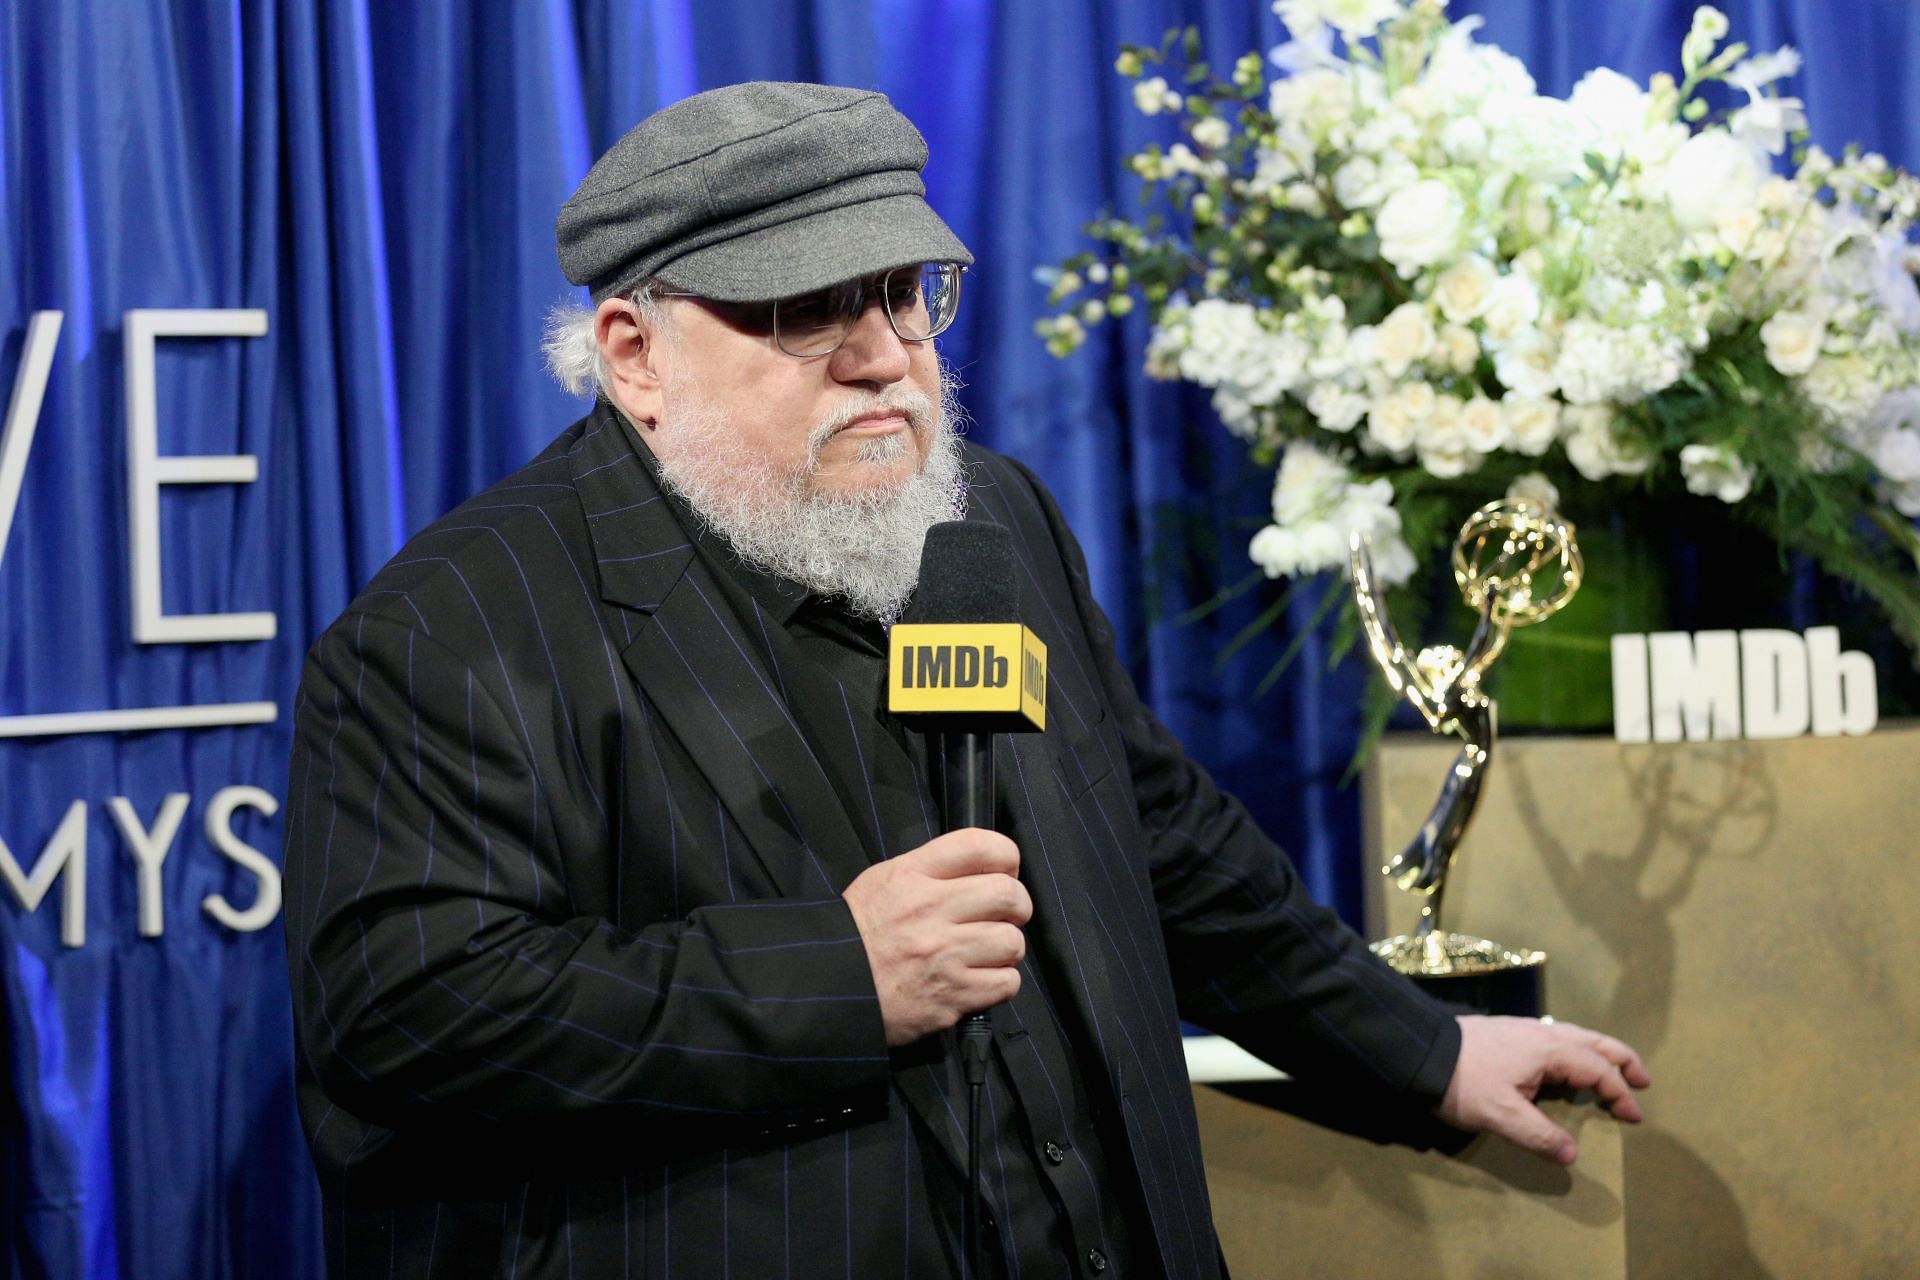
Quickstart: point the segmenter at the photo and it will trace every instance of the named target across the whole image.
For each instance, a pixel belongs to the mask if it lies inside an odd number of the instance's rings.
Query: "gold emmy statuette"
[[[1539,622],[1563,607],[1580,587],[1584,568],[1572,525],[1547,506],[1529,499],[1510,498],[1483,506],[1464,523],[1451,552],[1454,575],[1465,600],[1480,616],[1465,652],[1446,644],[1410,652],[1392,626],[1363,534],[1351,539],[1352,580],[1360,618],[1373,657],[1393,689],[1411,703],[1433,731],[1458,738],[1462,743],[1431,813],[1412,841],[1382,869],[1399,889],[1426,896],[1415,932],[1372,943],[1372,950],[1397,970],[1422,982],[1442,998],[1490,1012],[1537,1016],[1544,1013],[1544,952],[1509,947],[1439,927],[1446,874],[1471,821],[1490,764],[1497,733],[1496,705],[1482,689],[1483,677],[1503,652],[1511,628]]]

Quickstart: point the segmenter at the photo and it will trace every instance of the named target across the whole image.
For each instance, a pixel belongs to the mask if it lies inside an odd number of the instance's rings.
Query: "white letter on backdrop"
[[[1750,629],[1740,632],[1744,728],[1746,737],[1756,739],[1797,737],[1805,732],[1809,722],[1807,648],[1798,633],[1777,629]]]
[[[130,537],[131,608],[135,641],[145,644],[208,641],[242,641],[272,639],[277,623],[273,612],[166,615],[162,609],[159,501],[161,484],[253,483],[258,477],[258,460],[254,455],[163,456],[159,454],[155,342],[161,336],[196,337],[220,336],[259,337],[268,332],[267,312],[256,309],[185,309],[177,310],[130,310],[124,314],[127,411],[128,502]]]
[[[162,866],[172,846],[190,802],[190,794],[178,792],[166,795],[156,816],[151,832],[147,831],[128,800],[122,796],[110,797],[109,808],[138,866],[138,932],[145,937],[161,937],[164,926],[164,908]]]
[[[1651,735],[1649,708],[1648,664],[1646,636],[1636,633],[1622,633],[1610,637],[1615,736],[1619,742],[1647,742]]]
[[[75,799],[43,849],[31,875],[23,874],[4,842],[0,840],[0,876],[29,913],[36,910],[49,891],[55,879],[65,872],[61,917],[61,942],[69,948],[83,947],[85,939],[87,837],[86,802]]]
[[[38,311],[30,319],[0,438],[0,560],[4,557],[49,377],[63,319],[61,311]]]
[[[1708,631],[1690,635],[1684,632],[1653,633],[1648,639],[1651,667],[1651,703],[1654,741],[1671,742],[1685,739],[1736,738],[1740,736],[1740,685],[1737,636],[1731,631]]]
[[[1839,631],[1833,626],[1809,628],[1805,634],[1812,695],[1812,731],[1815,736],[1858,735],[1869,733],[1877,723],[1877,688],[1874,664],[1868,655],[1859,651],[1840,651]]]
[[[231,821],[234,810],[241,805],[249,806],[270,818],[277,812],[278,802],[268,793],[257,787],[241,785],[224,788],[215,795],[204,819],[207,837],[228,859],[254,873],[259,882],[255,903],[244,911],[235,910],[218,892],[202,899],[202,909],[218,922],[237,932],[257,931],[272,922],[280,910],[282,889],[279,869],[268,857],[233,834]]]

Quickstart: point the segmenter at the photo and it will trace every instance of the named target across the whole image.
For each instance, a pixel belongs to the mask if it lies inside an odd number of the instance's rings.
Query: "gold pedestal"
[[[1624,1131],[1628,1273],[1636,1280],[1868,1280],[1916,1274],[1920,1235],[1920,970],[1911,960],[1913,922],[1920,919],[1920,726],[1909,721],[1857,738],[1624,745],[1602,738],[1506,738],[1478,809],[1472,853],[1454,868],[1447,908],[1496,938],[1524,938],[1552,952],[1554,1015],[1621,1035],[1645,1054],[1655,1083],[1642,1099],[1649,1122]],[[1423,734],[1386,739],[1368,776],[1370,854],[1399,849],[1432,806],[1432,780],[1453,751]],[[1408,931],[1417,905],[1371,876],[1370,935]]]
[[[1454,1155],[1389,1146],[1316,1125],[1203,1085],[1195,1093],[1217,1228],[1234,1280],[1279,1280],[1418,1276],[1423,1280],[1625,1280],[1626,1272],[1621,1126],[1593,1107],[1548,1101],[1548,1113],[1580,1143],[1580,1160],[1570,1169],[1550,1164],[1497,1140],[1478,1138]]]

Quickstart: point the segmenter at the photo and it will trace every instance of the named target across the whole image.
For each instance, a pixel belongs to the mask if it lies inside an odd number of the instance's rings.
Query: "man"
[[[337,1274],[584,1276],[960,1275],[964,1098],[945,1031],[970,1011],[992,1009],[994,1039],[986,1116],[985,1228],[996,1274],[1220,1275],[1177,1019],[1218,1029],[1307,1079],[1355,1080],[1570,1161],[1573,1143],[1527,1102],[1546,1081],[1592,1088],[1626,1120],[1646,1073],[1626,1045],[1573,1027],[1452,1016],[1388,971],[1304,892],[1284,857],[1184,754],[1133,693],[1060,512],[1029,471],[957,438],[932,340],[951,322],[967,251],[922,199],[923,140],[877,93],[753,83],[701,94],[646,119],[595,165],[559,218],[561,264],[596,300],[592,316],[556,324],[549,357],[602,398],[538,459],[419,534],[313,648],[299,698],[286,853],[301,1105],[325,1191],[329,1259]],[[1014,532],[1022,613],[1050,648],[1049,731],[1001,741],[998,802],[1005,832],[935,833],[921,742],[883,710],[885,627],[909,605],[926,528],[946,519],[993,520]]]

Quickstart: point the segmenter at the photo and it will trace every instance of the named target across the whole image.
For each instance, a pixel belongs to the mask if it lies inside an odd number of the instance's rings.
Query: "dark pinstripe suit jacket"
[[[950,1247],[912,1208],[962,1164],[959,1132],[926,1056],[888,1056],[866,957],[839,891],[868,864],[924,841],[931,826],[906,754],[691,541],[622,422],[603,405],[517,474],[472,499],[414,539],[313,647],[300,689],[287,821],[287,924],[298,1032],[300,1104],[326,1195],[327,1246],[336,1274],[926,1277],[944,1270]],[[1306,898],[1286,859],[1184,754],[1139,700],[1116,660],[1079,553],[1050,497],[1019,464],[971,446],[970,518],[998,520],[1016,534],[1023,612],[1050,648],[1050,730],[1008,742],[999,766],[1000,808],[1036,903],[1028,962],[1048,965],[1050,1006],[1025,992],[1013,1016],[1058,1018],[1099,1055],[1081,1069],[1108,1079],[1166,1273],[1203,1278],[1219,1270],[1177,1017],[1211,1026],[1303,1076],[1368,1077],[1403,1095],[1438,1097],[1458,1047],[1452,1019],[1374,962],[1357,940]]]

